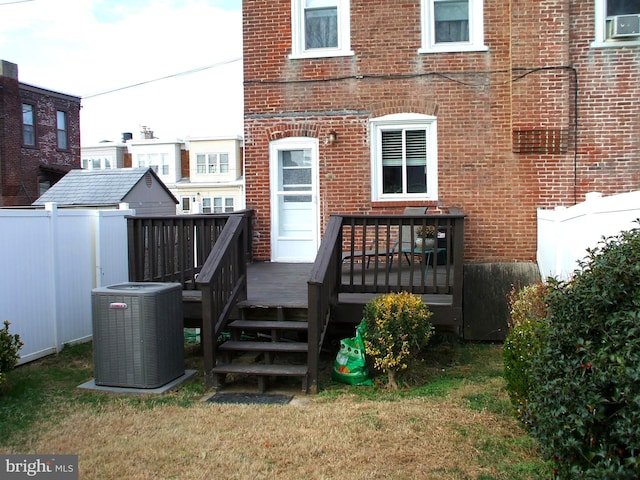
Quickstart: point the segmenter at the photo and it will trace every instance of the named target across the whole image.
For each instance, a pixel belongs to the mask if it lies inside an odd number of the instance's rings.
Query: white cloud
[[[191,0],[35,0],[27,3],[0,6],[0,42],[3,46],[2,59],[18,63],[20,81],[79,96],[86,96],[242,57],[241,0],[221,1]],[[122,132],[131,131],[136,137],[140,125],[147,125],[163,138],[205,135],[242,135],[242,62],[230,64],[83,100],[81,115],[82,144],[91,144],[103,139],[118,140]]]

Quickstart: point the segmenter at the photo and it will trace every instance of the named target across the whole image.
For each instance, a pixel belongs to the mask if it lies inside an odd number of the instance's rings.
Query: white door
[[[270,148],[271,204],[271,238],[272,262],[313,262],[317,253],[319,240],[318,177],[318,143],[316,139],[302,138],[293,138],[273,141]]]

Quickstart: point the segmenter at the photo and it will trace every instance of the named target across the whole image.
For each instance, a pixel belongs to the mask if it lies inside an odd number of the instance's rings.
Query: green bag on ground
[[[365,357],[365,353],[364,344],[361,333],[362,323],[356,329],[356,337],[350,338],[342,339],[340,343],[340,349],[337,355],[332,372],[332,379],[344,383],[352,385],[372,385],[373,383],[369,377]]]

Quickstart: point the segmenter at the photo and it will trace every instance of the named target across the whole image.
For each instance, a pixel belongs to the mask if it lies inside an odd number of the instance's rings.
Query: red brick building
[[[275,261],[312,261],[329,215],[336,213],[401,213],[405,206],[426,206],[435,211],[458,207],[467,215],[465,257],[468,262],[527,262],[536,260],[536,208],[575,204],[594,189],[606,195],[639,189],[640,183],[640,3],[636,0],[400,0],[244,0],[243,7],[246,202],[257,214],[254,258]]]
[[[0,61],[0,206],[29,205],[67,173],[71,168],[80,168],[80,98],[73,96],[21,83],[18,79],[18,65],[5,61]]]

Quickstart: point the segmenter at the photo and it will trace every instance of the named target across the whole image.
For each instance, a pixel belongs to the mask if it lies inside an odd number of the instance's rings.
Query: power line
[[[172,78],[179,77],[195,73],[209,69],[241,61],[242,57],[235,58],[205,66],[161,77],[141,82],[124,86],[101,92],[81,97],[83,99],[88,99],[136,87]]]
[[[0,2],[0,6],[15,4],[24,3],[33,1],[35,0],[14,0],[16,1],[12,1],[1,3]]]

